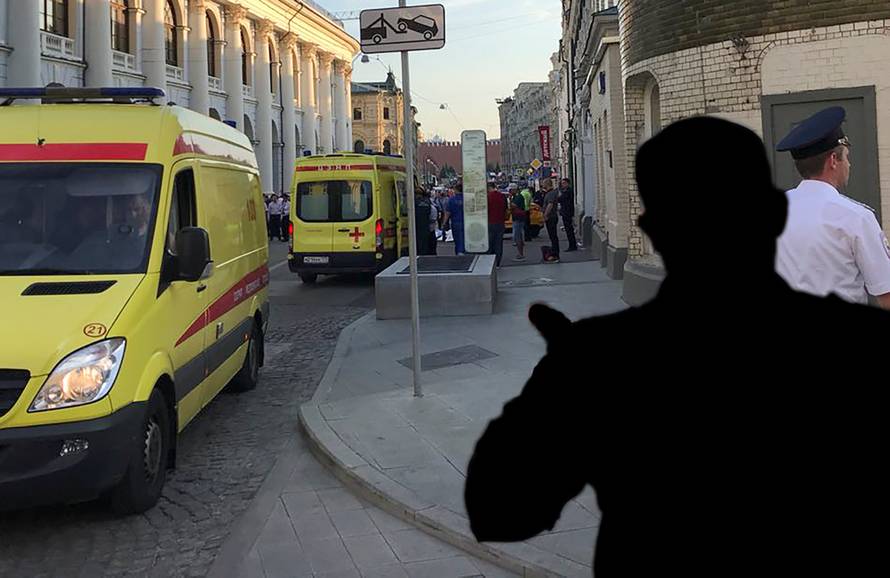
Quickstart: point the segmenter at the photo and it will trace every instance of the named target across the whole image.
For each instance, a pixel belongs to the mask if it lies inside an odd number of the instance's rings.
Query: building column
[[[129,5],[131,6],[128,10],[128,14],[130,30],[130,53],[134,55],[136,60],[136,70],[142,71],[143,25],[145,10],[143,9],[141,0],[136,0]]]
[[[281,39],[279,46],[280,60],[282,64],[281,71],[281,103],[283,107],[281,129],[281,139],[284,144],[283,157],[283,187],[289,191],[295,170],[295,160],[298,154],[295,130],[296,122],[294,91],[294,72],[293,51],[297,42],[297,37],[292,32]]]
[[[318,149],[315,138],[316,128],[315,85],[314,62],[317,56],[317,47],[313,44],[301,42],[300,47],[301,76],[300,83],[301,100],[303,111],[302,133],[303,149],[315,154]]]
[[[346,150],[353,150],[354,141],[353,134],[353,123],[352,88],[352,67],[347,65],[344,69],[345,111],[346,109],[345,126]]]
[[[85,73],[85,86],[92,87],[104,87],[113,85],[112,67],[113,63],[111,41],[111,17],[110,0],[86,0],[84,9],[85,17],[85,40],[84,53],[87,66]]]
[[[143,0],[146,13],[143,19],[143,34],[142,71],[146,78],[146,86],[156,87],[166,90],[165,28],[164,23],[164,16],[165,0]]]
[[[335,61],[334,78],[334,115],[336,119],[336,149],[342,151],[348,151],[352,149],[351,143],[348,136],[348,124],[349,112],[346,107],[346,96],[345,69],[348,63],[341,60]]]
[[[242,78],[241,57],[243,50],[241,36],[241,24],[247,13],[246,9],[239,5],[228,5],[225,11],[225,35],[226,45],[223,52],[224,80],[224,88],[227,94],[226,116],[228,120],[234,121],[239,129],[244,133],[244,107],[242,86],[243,82]]]
[[[210,103],[209,92],[207,43],[208,37],[205,0],[191,0],[189,6],[189,26],[191,30],[188,48],[188,53],[189,81],[192,87],[190,99],[190,109],[205,115],[209,114]]]
[[[7,9],[7,0],[0,0],[0,46],[5,46],[7,43]]]
[[[273,97],[271,91],[270,60],[269,55],[269,38],[274,30],[272,22],[265,20],[258,23],[255,42],[256,50],[256,58],[254,72],[254,85],[257,104],[255,135],[259,142],[255,149],[261,176],[263,191],[267,193],[274,190],[273,163],[272,122],[272,111]]]
[[[319,106],[320,124],[319,137],[320,143],[318,144],[320,152],[329,153],[333,152],[333,123],[332,80],[332,71],[333,55],[326,52],[319,52],[319,92]]]
[[[7,87],[38,87],[43,85],[41,78],[41,55],[40,2],[24,2],[16,1],[15,19],[7,19],[8,31],[6,37],[9,45],[14,49],[7,57]],[[8,7],[9,12],[13,13],[12,9]]]

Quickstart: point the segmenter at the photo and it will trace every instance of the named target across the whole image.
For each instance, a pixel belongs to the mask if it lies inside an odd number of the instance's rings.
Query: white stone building
[[[549,126],[551,131],[551,144],[549,152],[552,158],[554,151],[553,141],[556,137],[557,125],[553,104],[553,94],[549,82],[523,82],[518,85],[512,97],[498,102],[501,122],[502,168],[514,174],[517,170],[526,171],[533,160],[543,160],[539,134],[539,126]]]
[[[329,13],[310,1],[284,0],[49,0],[0,0],[0,87],[43,86],[54,82],[69,86],[154,86],[166,90],[168,100],[232,124],[249,136],[254,143],[265,192],[288,190],[294,170],[293,160],[308,150],[315,154],[352,149],[351,93],[351,66],[360,46]]]

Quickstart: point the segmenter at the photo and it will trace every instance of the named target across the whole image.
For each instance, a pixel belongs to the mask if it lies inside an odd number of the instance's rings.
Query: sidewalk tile
[[[371,534],[369,535],[347,537],[343,539],[345,546],[356,566],[360,569],[372,568],[390,565],[399,562],[389,545],[380,534]]]
[[[297,493],[316,490],[339,487],[341,484],[329,471],[316,461],[311,465],[301,465],[296,468],[283,492],[286,493]]]
[[[410,578],[456,578],[483,577],[482,573],[468,558],[461,556],[406,564],[405,567]]]
[[[383,511],[378,509],[370,509],[366,511],[382,534],[386,534],[398,531],[413,528],[410,524]]]
[[[347,571],[356,569],[341,539],[337,538],[309,541],[304,541],[303,546],[311,565],[312,570],[317,574]]]
[[[274,509],[265,522],[257,539],[257,543],[279,544],[279,543],[290,544],[297,544],[297,538],[285,508],[280,499],[276,504]]]
[[[359,509],[332,513],[330,517],[337,531],[342,538],[379,533],[378,529],[365,509]]]
[[[518,575],[485,560],[478,559],[473,561],[474,565],[478,568],[481,574],[486,578],[516,578]]]
[[[392,565],[362,570],[361,571],[362,578],[410,578],[401,564],[394,564]]]
[[[339,534],[330,519],[329,515],[321,506],[319,509],[302,515],[291,520],[298,537],[302,544],[312,541],[339,538]]]
[[[305,491],[297,493],[286,493],[282,494],[282,500],[287,514],[291,520],[316,512],[324,508],[316,491]]]
[[[312,572],[308,558],[298,545],[274,544],[258,544],[257,549],[266,578],[282,578],[305,577],[311,576]]]
[[[343,487],[324,490],[320,490],[318,493],[320,500],[329,514],[354,510],[359,510],[363,509],[363,505],[354,495]]]
[[[419,530],[412,528],[391,533],[383,534],[398,558],[404,563],[419,562],[451,557],[454,550],[448,545]]]
[[[350,570],[333,572],[319,573],[315,574],[315,578],[362,578],[358,570],[352,569]]]

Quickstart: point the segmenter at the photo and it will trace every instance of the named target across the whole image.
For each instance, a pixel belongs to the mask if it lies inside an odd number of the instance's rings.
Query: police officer
[[[778,241],[776,270],[794,289],[823,297],[832,293],[849,302],[866,304],[870,293],[882,308],[890,310],[890,244],[883,232],[872,209],[843,195],[849,181],[851,144],[841,128],[847,113],[842,107],[831,107],[812,116],[793,129],[777,146],[778,151],[790,151],[798,171],[804,180],[794,189],[787,192],[789,204],[787,226]]]

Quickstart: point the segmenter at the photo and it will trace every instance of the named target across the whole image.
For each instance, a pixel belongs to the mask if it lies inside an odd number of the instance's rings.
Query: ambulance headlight
[[[34,412],[78,406],[98,401],[108,394],[116,379],[123,359],[125,348],[125,339],[115,338],[96,343],[74,352],[65,358],[57,365],[39,391],[30,407],[28,412]]]

